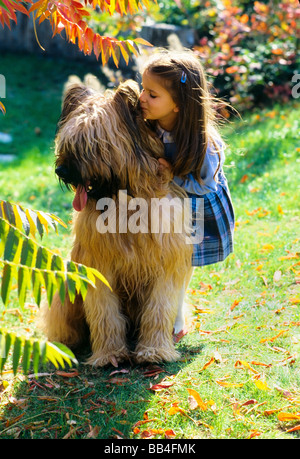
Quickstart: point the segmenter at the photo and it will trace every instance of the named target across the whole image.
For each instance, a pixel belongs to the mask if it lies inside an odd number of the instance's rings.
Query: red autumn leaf
[[[158,391],[171,387],[176,382],[172,381],[174,382],[168,381],[164,381],[166,382],[163,382],[153,385],[149,388],[149,390]]]
[[[168,430],[165,430],[164,435],[165,433],[165,437],[166,439],[175,437],[176,436],[176,432],[175,434],[174,430],[170,429],[166,429]]]
[[[256,404],[257,402],[257,400],[253,399],[251,399],[247,401],[241,404],[243,405],[240,406],[247,406],[252,404]]]
[[[149,367],[143,374],[144,377],[150,377],[158,375],[160,373],[166,371],[160,367],[156,366],[152,366],[154,367]]]
[[[58,370],[57,369],[56,374],[63,377],[70,378],[78,376],[79,374],[78,370],[75,369],[68,372],[60,370]]]

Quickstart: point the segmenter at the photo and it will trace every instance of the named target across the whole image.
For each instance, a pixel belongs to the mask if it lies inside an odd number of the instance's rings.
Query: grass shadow
[[[137,428],[139,431],[147,430],[147,420],[151,418],[151,414],[147,412],[157,397],[157,393],[150,387],[164,381],[172,381],[181,370],[192,361],[204,346],[195,344],[190,346],[185,343],[176,345],[182,356],[181,361],[170,363],[136,365],[120,364],[118,368],[110,366],[103,368],[95,368],[84,364],[88,348],[78,355],[79,361],[78,367],[72,369],[56,370],[49,364],[42,368],[38,376],[30,375],[26,378],[18,376],[14,378],[14,388],[8,397],[1,414],[0,429],[0,439],[7,439],[15,438],[24,439],[56,439],[67,438],[78,439],[87,438],[110,439],[125,439],[134,438]],[[164,392],[169,392],[167,387]]]

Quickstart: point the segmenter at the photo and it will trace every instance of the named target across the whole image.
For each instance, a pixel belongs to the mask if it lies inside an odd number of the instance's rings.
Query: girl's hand
[[[163,158],[159,158],[158,161],[158,174],[162,179],[167,181],[171,181],[173,177],[172,171],[172,167],[170,163]]]
[[[160,172],[164,172],[165,169],[168,169],[169,172],[171,172],[172,168],[170,163],[163,158],[159,158],[158,160],[159,164],[159,168]]]

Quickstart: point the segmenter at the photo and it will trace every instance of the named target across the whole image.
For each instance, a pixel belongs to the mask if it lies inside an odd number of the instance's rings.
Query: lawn
[[[122,365],[118,368],[95,369],[84,365],[82,355],[77,368],[58,370],[49,364],[36,376],[13,375],[9,363],[0,379],[0,438],[110,438],[239,439],[299,439],[300,425],[300,329],[299,266],[300,262],[299,235],[299,132],[300,104],[295,100],[284,106],[275,106],[251,112],[224,127],[223,132],[228,144],[226,170],[236,214],[235,251],[225,262],[195,270],[187,295],[190,332],[177,345],[182,359],[170,364],[135,366]],[[0,180],[1,198],[54,213],[68,223],[71,218],[71,193],[61,190],[53,172],[53,141],[63,86],[69,74],[75,73],[81,75],[90,70],[100,77],[100,72],[78,65],[24,56],[0,56],[0,72],[6,76],[7,96],[5,103],[7,114],[0,119],[0,131],[13,135],[12,144],[0,144],[0,153],[16,154],[18,158],[14,163],[0,163]],[[20,312],[13,296],[6,310],[0,303],[0,325],[27,336],[42,336],[36,325],[38,309],[28,297],[24,312]],[[62,229],[58,236],[52,233],[42,243],[66,257],[71,245],[69,225],[67,230]]]

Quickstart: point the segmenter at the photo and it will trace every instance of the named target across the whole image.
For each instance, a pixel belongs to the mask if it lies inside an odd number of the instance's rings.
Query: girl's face
[[[140,103],[144,118],[150,120],[157,120],[161,128],[170,131],[173,129],[178,115],[179,109],[172,98],[170,94],[161,83],[160,78],[148,71],[145,71],[142,78],[143,90],[140,96]]]

